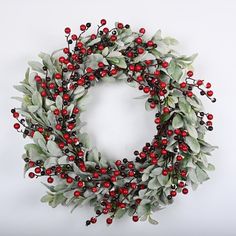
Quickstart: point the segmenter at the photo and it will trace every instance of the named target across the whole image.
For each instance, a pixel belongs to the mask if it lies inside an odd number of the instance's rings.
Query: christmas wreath
[[[67,206],[71,205],[73,210],[80,205],[89,204],[94,207],[95,212],[94,217],[86,221],[86,225],[96,223],[99,216],[103,214],[107,215],[106,223],[111,224],[114,218],[120,218],[127,213],[136,222],[140,220],[147,220],[154,225],[158,223],[151,217],[152,213],[173,202],[174,198],[180,193],[187,194],[190,185],[194,190],[200,184],[208,179],[207,171],[215,169],[213,165],[208,162],[208,156],[216,148],[203,140],[207,130],[213,130],[212,121],[213,115],[203,111],[202,103],[193,91],[195,89],[215,103],[210,83],[194,79],[192,63],[196,55],[188,56],[179,55],[173,48],[177,41],[170,37],[162,37],[160,30],[149,40],[145,35],[145,29],[141,28],[138,32],[133,32],[128,24],[116,23],[114,28],[110,29],[106,27],[106,20],[102,19],[95,33],[88,35],[84,35],[92,24],[88,23],[80,25],[80,35],[71,34],[71,28],[65,28],[66,47],[51,54],[39,53],[42,62],[31,61],[24,80],[15,88],[24,94],[23,98],[14,97],[21,102],[21,108],[11,109],[13,116],[17,121],[13,126],[17,131],[32,139],[34,143],[26,144],[23,156],[25,163],[24,171],[31,178],[45,177],[48,183],[43,183],[48,189],[48,193],[40,200],[54,207],[60,204]],[[156,135],[139,151],[134,151],[134,157],[125,158],[121,160],[111,161],[106,159],[92,146],[87,133],[83,133],[81,129],[85,123],[80,120],[80,115],[85,109],[89,88],[99,81],[123,80],[129,85],[137,88],[144,94],[140,97],[146,99],[145,106],[147,110],[155,110]]]

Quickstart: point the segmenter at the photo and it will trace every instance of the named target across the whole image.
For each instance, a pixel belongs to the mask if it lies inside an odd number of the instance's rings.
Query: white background
[[[236,19],[236,2],[228,0],[202,1],[179,0],[113,1],[58,1],[41,1],[13,0],[4,1],[0,0],[0,29],[1,33],[0,54],[1,73],[0,114],[0,156],[1,160],[0,169],[0,236],[23,236],[55,235],[59,236],[66,235],[115,235],[159,235],[163,236],[178,235],[184,236],[191,235],[223,235],[227,236],[236,235],[235,213],[236,209],[235,198],[236,190],[235,181],[236,177],[235,170],[236,163],[235,148],[235,81],[236,51],[235,47],[236,39],[235,25]],[[95,26],[101,18],[106,18],[111,26],[116,21],[128,23],[136,30],[144,26],[150,34],[154,34],[157,29],[161,28],[164,34],[173,36],[180,41],[179,50],[187,55],[198,51],[199,55],[195,63],[196,75],[200,78],[212,82],[217,99],[217,103],[211,104],[206,98],[204,103],[208,111],[213,113],[215,117],[214,132],[207,136],[208,141],[220,147],[213,155],[212,159],[216,166],[216,171],[211,174],[211,179],[202,186],[195,192],[190,192],[189,196],[176,198],[175,204],[154,215],[160,222],[158,226],[153,226],[146,223],[139,223],[133,224],[129,218],[118,221],[110,227],[105,226],[103,218],[96,226],[84,227],[84,221],[92,215],[92,209],[79,209],[71,215],[68,208],[60,207],[53,209],[39,202],[40,197],[44,194],[45,190],[39,182],[22,178],[23,162],[21,158],[25,141],[11,128],[14,122],[9,110],[18,104],[9,97],[19,95],[11,86],[22,80],[28,60],[34,60],[40,51],[49,52],[62,47],[64,43],[64,27],[69,26],[77,33],[80,23],[92,22]],[[131,99],[140,93],[125,85],[102,85],[93,90],[94,97],[88,111],[84,117],[89,123],[87,129],[98,148],[110,158],[129,157],[135,148],[140,148],[143,143],[151,139],[154,131],[153,118],[151,113],[145,112],[143,101],[138,101]]]

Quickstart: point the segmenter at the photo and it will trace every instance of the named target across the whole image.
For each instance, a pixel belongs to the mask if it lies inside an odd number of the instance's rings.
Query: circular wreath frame
[[[212,124],[213,115],[205,112],[201,102],[194,92],[195,87],[204,96],[215,102],[211,88],[211,84],[193,78],[192,63],[197,55],[187,56],[180,55],[173,49],[177,41],[170,37],[162,37],[160,29],[151,39],[145,36],[145,29],[141,28],[138,32],[133,32],[128,24],[116,23],[113,29],[105,28],[106,22],[104,18],[94,34],[83,36],[90,27],[90,23],[80,26],[80,35],[72,34],[70,28],[65,28],[67,46],[63,50],[59,50],[50,55],[43,53],[38,54],[43,62],[31,61],[23,82],[14,87],[24,94],[23,98],[15,98],[21,102],[21,108],[12,109],[13,116],[18,122],[14,124],[14,128],[24,136],[32,138],[33,143],[25,145],[25,153],[22,157],[25,161],[25,170],[31,179],[46,176],[48,192],[41,200],[54,207],[60,204],[75,208],[88,203],[94,207],[96,213],[94,217],[86,221],[86,225],[96,222],[98,217],[103,214],[107,215],[106,224],[111,224],[114,218],[120,218],[127,213],[135,222],[139,220],[147,220],[154,225],[158,222],[151,217],[152,213],[173,202],[174,197],[179,193],[188,194],[188,185],[195,189],[201,183],[208,179],[207,171],[215,169],[213,165],[208,163],[207,157],[216,148],[203,140],[206,132],[213,129]],[[80,119],[80,114],[85,110],[88,90],[98,82],[120,80],[125,81],[129,85],[137,88],[144,93],[140,98],[146,99],[145,106],[147,110],[155,110],[156,135],[139,151],[134,151],[134,158],[113,161],[107,160],[92,146],[87,133],[80,132],[84,124]]]

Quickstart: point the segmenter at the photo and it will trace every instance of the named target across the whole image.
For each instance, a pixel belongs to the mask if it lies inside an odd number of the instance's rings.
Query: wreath
[[[170,37],[162,37],[160,29],[151,39],[145,36],[145,29],[141,28],[138,32],[133,32],[128,24],[116,23],[114,28],[110,29],[106,27],[106,20],[102,19],[95,33],[88,35],[84,34],[91,27],[90,23],[80,25],[80,35],[71,34],[71,28],[65,28],[66,47],[49,55],[45,53],[38,54],[43,62],[31,61],[22,83],[14,87],[24,94],[23,98],[14,97],[21,102],[21,108],[11,109],[13,116],[17,121],[14,125],[15,129],[25,137],[31,138],[33,142],[25,145],[25,152],[23,156],[25,163],[24,171],[31,178],[46,178],[47,193],[40,201],[46,202],[52,207],[59,205],[72,206],[72,211],[80,205],[89,204],[94,207],[95,213],[93,217],[86,221],[86,225],[95,224],[99,216],[106,215],[106,223],[111,224],[115,218],[120,218],[127,213],[133,221],[146,220],[153,224],[159,223],[151,217],[152,213],[173,202],[174,198],[180,193],[187,194],[190,185],[194,190],[200,184],[208,179],[207,171],[214,170],[214,166],[208,162],[208,156],[216,147],[204,141],[205,132],[213,130],[213,115],[204,111],[202,104],[193,89],[195,89],[214,103],[213,93],[210,82],[194,79],[192,63],[197,55],[187,56],[179,55],[174,49],[177,41]],[[85,123],[80,120],[80,114],[85,110],[89,88],[100,81],[121,80],[143,92],[142,98],[146,99],[145,106],[147,110],[155,110],[156,133],[150,142],[146,143],[140,151],[134,151],[134,156],[127,159],[112,161],[106,159],[92,146],[87,133],[83,133],[81,129]]]

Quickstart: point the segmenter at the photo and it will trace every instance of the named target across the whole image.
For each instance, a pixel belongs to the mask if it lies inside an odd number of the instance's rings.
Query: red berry
[[[77,185],[80,189],[81,188],[84,186],[84,182],[82,181],[78,181]]]
[[[130,187],[133,189],[135,189],[137,187],[137,183],[133,182],[134,183],[130,183]]]
[[[81,195],[80,191],[75,191],[74,194],[75,197],[79,197]]]
[[[108,182],[104,182],[103,186],[106,188],[109,188],[110,187],[110,183]]]
[[[67,54],[69,53],[69,48],[64,48],[63,51],[66,55]]]
[[[64,31],[65,31],[66,34],[69,34],[71,31],[72,30],[68,27],[66,27]]]
[[[181,84],[180,82],[180,87],[183,88],[185,88],[187,84],[186,82],[182,82]]]
[[[18,112],[14,112],[13,115],[14,118],[18,118],[19,117],[19,113]]]
[[[41,173],[41,168],[40,167],[36,167],[34,171],[36,171],[34,172],[38,174]]]
[[[53,111],[54,115],[59,115],[60,114],[60,110],[58,109],[56,109]]]
[[[178,187],[181,188],[183,188],[185,185],[186,184],[182,181],[178,183]]]
[[[138,48],[137,50],[138,54],[143,54],[144,53],[144,49],[142,48]]]
[[[165,68],[167,68],[169,64],[167,63],[169,62],[163,61],[162,63],[162,67]]]
[[[70,98],[71,97],[67,94],[63,94],[63,100],[68,101]]]
[[[187,188],[183,188],[182,191],[182,193],[186,195],[187,193],[188,195],[188,189]]]
[[[111,41],[116,41],[117,40],[117,36],[116,35],[112,35],[110,38]]]
[[[102,62],[98,62],[98,67],[102,68],[103,66],[104,68],[104,63]]]
[[[48,176],[47,182],[49,183],[53,183],[54,179],[50,176],[49,178]]]
[[[168,174],[168,172],[165,168],[162,172],[162,173],[163,176],[167,176]]]
[[[118,23],[117,25],[118,29],[123,29],[123,27],[124,27],[122,23]]]
[[[192,77],[193,76],[193,72],[192,71],[188,71],[187,74],[188,77]]]
[[[170,111],[171,110],[167,107],[164,107],[163,110],[164,113],[169,113]]]
[[[80,157],[84,156],[84,152],[81,150],[76,154]]]
[[[63,76],[59,73],[57,73],[53,76],[57,79],[61,79],[62,77]]]
[[[142,43],[142,39],[143,38],[139,37],[135,39],[135,41],[137,44],[141,44]]]
[[[123,163],[119,160],[118,160],[115,162],[116,166],[119,166]]]
[[[94,217],[93,216],[90,220],[92,224],[95,224],[97,222],[97,218]]]
[[[160,86],[162,89],[166,88],[166,83],[164,82],[160,82]]]
[[[159,76],[160,74],[160,70],[156,70],[154,73],[155,76]]]
[[[66,182],[69,184],[73,182],[73,178],[69,177],[67,177]]]
[[[100,21],[101,25],[105,25],[106,24],[106,20],[104,19],[103,19]]]
[[[38,127],[37,131],[38,129],[38,132],[42,133],[44,131],[43,127]]]
[[[59,124],[56,124],[55,128],[57,129],[55,130],[61,130],[62,128],[63,127]]]
[[[20,124],[19,123],[15,123],[14,126],[15,129],[19,129],[20,128]]]
[[[106,26],[104,29],[103,27],[103,31],[106,35],[109,31],[109,30]]]
[[[185,137],[189,134],[185,131],[182,131],[181,135],[183,136],[181,137]]]
[[[106,221],[107,224],[112,224],[113,221],[112,218],[107,218]]]
[[[188,90],[187,95],[188,97],[192,97],[193,96],[193,92],[189,91]]]
[[[127,195],[129,192],[127,188],[123,188],[122,190],[122,194],[125,195]]]
[[[208,82],[206,85],[206,87],[207,89],[211,88],[211,83]]]
[[[207,94],[210,98],[213,94],[213,91],[212,90],[208,90],[210,91],[207,91]]]
[[[35,176],[36,175],[32,172],[30,172],[29,175],[30,178],[34,178]]]
[[[203,84],[203,80],[198,80],[197,83],[198,86],[201,86]]]
[[[176,157],[177,162],[178,161],[182,161],[183,159],[183,157],[179,155]]]
[[[167,130],[167,134],[168,136],[172,136],[173,135],[173,131],[171,130]]]
[[[162,156],[163,155],[167,155],[167,150],[163,149],[161,151]]]
[[[95,193],[96,191],[97,193],[97,188],[96,187],[92,187],[91,190],[91,191]]]
[[[145,94],[146,93],[149,93],[150,92],[150,88],[147,86],[145,86],[143,90]]]
[[[41,93],[42,98],[43,97],[46,97],[47,95],[46,91],[44,89]]]
[[[145,29],[144,28],[140,28],[139,32],[142,34],[146,33],[145,32]]]
[[[74,115],[75,114],[78,114],[79,112],[79,108],[77,107],[76,106],[73,110]]]
[[[36,75],[34,78],[36,82],[40,83],[42,80],[40,76]]]
[[[48,169],[45,171],[47,175],[48,175],[52,174],[52,170],[50,169]]]
[[[139,158],[146,158],[146,153],[144,152],[140,152],[139,156],[141,157]]]
[[[77,40],[77,35],[73,34],[71,37],[73,41]]]
[[[154,122],[157,124],[159,124],[161,121],[162,120],[158,117],[157,117]]]
[[[81,31],[85,31],[86,29],[86,25],[82,24],[81,26],[80,24],[80,29]]]
[[[174,197],[177,195],[177,192],[173,190],[170,192],[170,194],[173,198]]]
[[[65,59],[65,57],[61,56],[60,58],[59,56],[59,61],[60,63],[64,63]]]
[[[212,120],[213,119],[213,115],[212,114],[208,114],[207,116],[208,120]]]
[[[152,47],[154,45],[153,40],[152,42],[151,40],[147,42],[147,46],[150,47]]]
[[[139,219],[139,217],[135,215],[132,217],[132,218],[134,222],[137,222]]]

